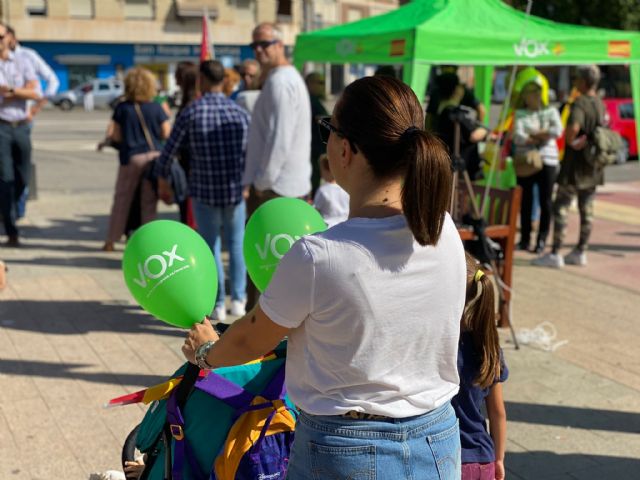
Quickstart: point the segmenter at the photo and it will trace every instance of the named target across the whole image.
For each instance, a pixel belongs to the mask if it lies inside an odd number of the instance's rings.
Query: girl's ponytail
[[[475,260],[467,253],[467,290],[466,303],[461,327],[463,331],[471,331],[476,351],[480,359],[480,368],[475,383],[482,388],[488,388],[499,378],[501,371],[500,347],[495,315],[495,302],[493,285],[483,271],[478,268]]]

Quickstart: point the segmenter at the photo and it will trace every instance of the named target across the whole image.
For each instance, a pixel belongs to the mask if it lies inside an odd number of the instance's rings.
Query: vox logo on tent
[[[176,243],[170,251],[164,251],[160,254],[151,255],[143,262],[137,263],[139,278],[134,278],[133,281],[142,288],[146,288],[149,280],[156,280],[160,279],[158,283],[164,282],[165,280],[179,271],[189,267],[189,265],[182,265],[179,269],[168,271],[174,268],[174,262],[185,262],[185,259],[177,254],[178,245]]]
[[[550,55],[549,41],[544,42],[536,40],[523,38],[519,43],[513,44],[514,50],[516,55],[520,57],[534,58],[545,55]]]

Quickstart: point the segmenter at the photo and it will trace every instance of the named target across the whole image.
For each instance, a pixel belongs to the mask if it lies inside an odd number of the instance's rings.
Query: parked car
[[[111,78],[107,79],[96,79],[78,86],[73,89],[62,92],[54,96],[50,101],[64,111],[71,110],[75,106],[83,104],[85,92],[91,91],[93,95],[94,103],[95,108],[107,108],[113,100],[120,96],[124,93],[123,85],[121,81]]]
[[[624,163],[631,157],[636,157],[638,154],[638,147],[636,129],[636,125],[632,100],[631,98],[605,98],[603,101],[609,117],[609,127],[620,134],[623,140],[624,148],[620,151],[617,163]]]

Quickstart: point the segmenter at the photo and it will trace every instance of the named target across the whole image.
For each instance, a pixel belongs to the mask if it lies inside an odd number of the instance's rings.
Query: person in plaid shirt
[[[250,117],[246,111],[222,93],[224,68],[219,61],[205,61],[200,64],[198,78],[202,97],[195,101],[180,113],[169,138],[156,164],[159,197],[167,202],[173,196],[167,179],[173,159],[182,147],[188,147],[190,155],[190,169],[188,181],[189,194],[192,199],[197,228],[214,253],[218,271],[218,295],[214,312],[215,319],[222,321],[226,319],[225,298],[225,279],[221,259],[221,228],[224,233],[230,256],[231,298],[231,314],[244,316],[246,299],[246,271],[242,249],[246,211],[243,196],[242,178],[245,164],[245,155]]]

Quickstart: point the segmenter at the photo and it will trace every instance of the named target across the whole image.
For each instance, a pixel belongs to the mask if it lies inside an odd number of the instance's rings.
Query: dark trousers
[[[544,165],[543,169],[534,175],[527,177],[518,177],[517,182],[522,188],[522,198],[520,216],[521,233],[520,240],[520,245],[524,248],[528,248],[530,241],[532,223],[531,218],[532,214],[533,192],[534,185],[538,185],[540,204],[540,218],[536,245],[545,245],[549,233],[552,213],[552,199],[553,187],[557,173],[557,166],[552,166]]]
[[[29,124],[23,124],[14,126],[6,123],[0,123],[0,211],[2,215],[5,232],[9,236],[18,236],[18,230],[16,226],[17,210],[18,201],[30,178],[31,162],[31,145]]]

